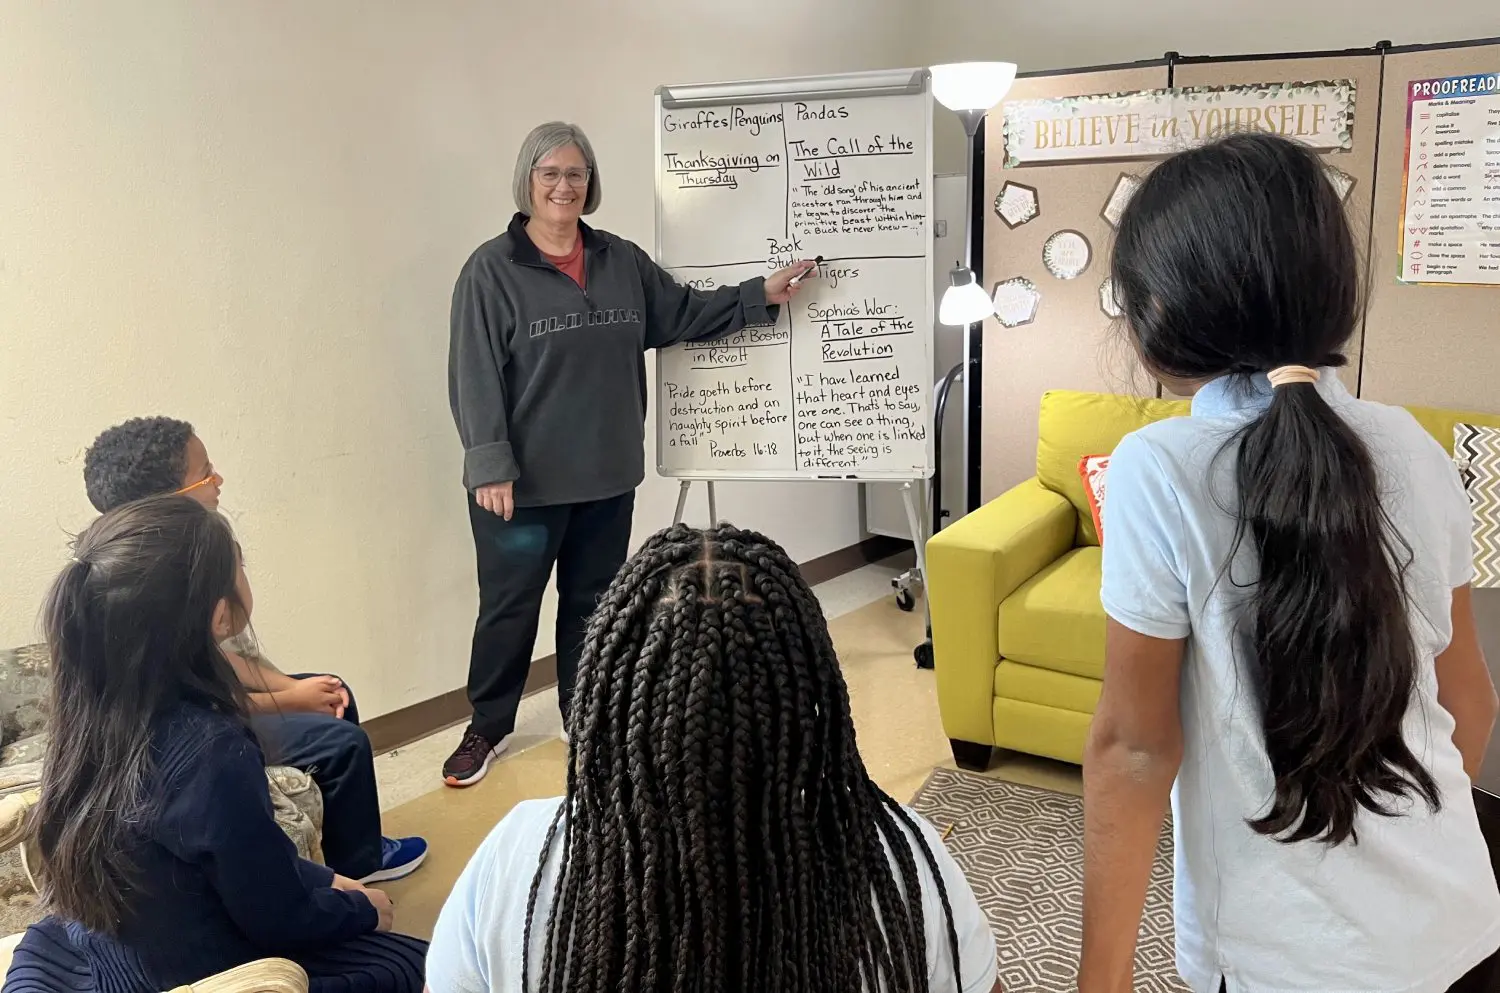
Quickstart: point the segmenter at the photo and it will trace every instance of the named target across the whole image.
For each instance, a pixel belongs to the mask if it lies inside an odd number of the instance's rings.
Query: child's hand
[[[390,931],[394,923],[394,901],[382,891],[369,888],[355,880],[335,874],[332,884],[333,889],[346,892],[358,892],[364,894],[376,911],[379,917],[378,931]]]
[[[379,918],[377,930],[381,932],[390,932],[394,926],[394,904],[390,897],[380,890],[365,888],[361,891],[376,910]]]
[[[317,676],[295,681],[295,685],[276,694],[278,702],[284,709],[295,712],[320,713],[336,717],[340,715],[347,704],[347,697],[339,680],[330,676]]]

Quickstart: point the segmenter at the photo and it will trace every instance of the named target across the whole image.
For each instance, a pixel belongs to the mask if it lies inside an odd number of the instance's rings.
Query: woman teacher
[[[634,244],[580,222],[600,204],[601,183],[591,143],[576,125],[549,122],[531,131],[519,152],[512,189],[518,210],[505,233],[476,249],[458,276],[452,303],[449,366],[450,403],[465,451],[464,478],[477,559],[480,607],[472,645],[467,692],[474,716],[460,744],[442,768],[445,783],[465,787],[481,779],[511,733],[532,656],[543,596],[553,565],[557,567],[559,601],[556,636],[559,699],[565,723],[586,621],[628,554],[635,489],[644,479],[644,428],[647,400],[644,350],[775,324],[778,310],[798,289],[793,280],[816,266],[808,261],[710,293],[683,287]]]

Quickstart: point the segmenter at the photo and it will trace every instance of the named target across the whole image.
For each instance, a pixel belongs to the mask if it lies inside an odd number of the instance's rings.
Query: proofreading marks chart
[[[1411,81],[1408,86],[1405,192],[1403,206],[1401,279],[1418,283],[1500,285],[1500,73]]]

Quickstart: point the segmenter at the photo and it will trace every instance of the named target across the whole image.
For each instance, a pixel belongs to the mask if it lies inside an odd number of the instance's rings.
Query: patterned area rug
[[[947,835],[944,842],[970,882],[996,936],[1000,977],[1006,990],[1018,993],[1066,993],[1075,989],[1081,930],[1083,808],[1081,798],[959,771],[937,769],[913,800],[911,805]],[[1157,851],[1137,955],[1135,990],[1150,993],[1184,993],[1188,989],[1177,975],[1173,942],[1171,840],[1165,835]]]

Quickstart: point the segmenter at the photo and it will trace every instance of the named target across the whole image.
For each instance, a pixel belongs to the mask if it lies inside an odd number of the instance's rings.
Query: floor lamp
[[[963,425],[963,449],[965,453],[965,493],[973,493],[967,475],[976,469],[969,455],[972,451],[971,434],[981,428],[970,420],[972,394],[978,385],[974,374],[976,326],[995,313],[995,303],[981,286],[974,271],[977,218],[982,215],[975,207],[975,187],[985,179],[974,174],[975,142],[985,115],[1007,95],[1016,79],[1016,62],[959,62],[933,67],[933,98],[959,116],[969,141],[965,161],[965,236],[963,240],[963,258],[954,268],[938,309],[938,322],[947,326],[965,329],[963,340],[963,391],[965,398]],[[965,498],[966,510],[974,510]]]
[[[965,328],[963,361],[943,378],[936,410],[935,436],[939,443],[935,461],[936,474],[931,490],[934,535],[941,525],[941,426],[949,390],[955,379],[962,379],[964,386],[963,448],[965,455],[965,478],[971,469],[969,464],[970,438],[969,397],[974,387],[972,343],[976,325],[995,313],[993,300],[978,283],[973,269],[975,236],[974,170],[976,134],[987,112],[1001,101],[1013,82],[1018,68],[1011,62],[975,62],[931,66],[933,98],[959,115],[967,135],[964,256],[950,272],[950,283],[940,302],[938,320],[942,325]],[[919,668],[934,668],[930,599],[927,611],[926,639],[913,652]]]
[[[993,301],[978,282],[974,272],[975,218],[980,215],[974,208],[976,179],[974,172],[976,135],[987,113],[1002,100],[1014,82],[1018,66],[1009,62],[968,62],[931,66],[934,99],[959,116],[967,136],[965,215],[965,254],[950,273],[950,283],[940,303],[938,319],[942,325],[965,328],[963,354],[964,409],[963,432],[965,458],[966,492],[972,490],[967,484],[967,474],[975,469],[967,455],[971,450],[971,432],[978,430],[979,425],[970,423],[970,395],[977,386],[972,370],[975,326],[995,313]]]

